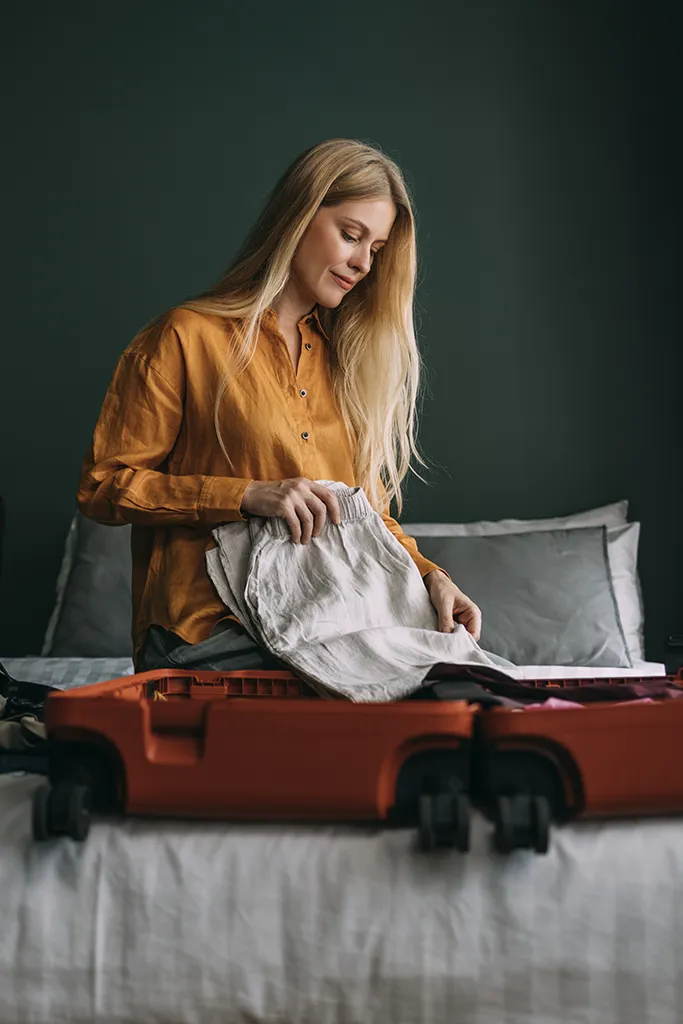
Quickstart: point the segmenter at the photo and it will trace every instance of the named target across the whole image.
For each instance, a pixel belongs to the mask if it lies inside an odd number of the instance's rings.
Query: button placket
[[[307,387],[301,386],[302,380],[297,386],[298,396],[301,400],[307,398],[309,393]],[[307,443],[311,440],[311,430],[303,430],[300,434],[301,441]],[[313,348],[312,341],[304,341],[302,354],[311,352]],[[313,322],[313,316],[306,318],[306,324],[310,329]],[[305,366],[304,375],[308,376],[308,365],[306,362]],[[299,369],[304,370],[303,365]]]

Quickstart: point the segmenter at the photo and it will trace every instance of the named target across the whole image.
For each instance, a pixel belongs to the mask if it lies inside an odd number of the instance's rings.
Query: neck
[[[315,305],[310,296],[303,295],[297,287],[296,283],[290,279],[282,294],[272,306],[276,313],[280,327],[283,331],[293,330],[302,318],[311,312]]]

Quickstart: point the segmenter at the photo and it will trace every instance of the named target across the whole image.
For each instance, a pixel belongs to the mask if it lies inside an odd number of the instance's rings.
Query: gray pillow
[[[447,570],[455,582],[482,609],[483,627],[480,643],[483,649],[504,657],[518,665],[556,665],[624,668],[631,666],[614,594],[608,559],[605,526],[490,536],[422,536],[419,542],[419,552]]]
[[[624,499],[614,503],[563,517],[531,520],[508,519],[495,521],[481,521],[466,523],[405,523],[401,525],[408,535],[418,539],[418,548],[422,536],[456,536],[491,535],[606,526],[609,562],[616,600],[629,654],[634,664],[645,660],[644,641],[644,612],[640,582],[637,567],[640,523],[627,523],[628,501]]]
[[[41,655],[56,657],[132,657],[132,614],[131,585],[132,563],[130,547],[131,533],[129,526],[113,527],[98,524],[77,513],[70,526],[57,585],[57,600],[46,634]]]

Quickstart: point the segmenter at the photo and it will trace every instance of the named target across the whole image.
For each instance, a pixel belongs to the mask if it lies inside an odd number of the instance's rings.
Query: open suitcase
[[[362,704],[322,699],[290,673],[246,671],[235,673],[197,672],[164,669],[49,695],[44,713],[49,737],[49,785],[35,791],[32,829],[37,840],[65,834],[82,841],[88,833],[91,812],[261,821],[373,822],[417,828],[420,848],[452,847],[464,853],[469,847],[470,801],[493,817],[495,847],[503,853],[523,846],[546,852],[551,820],[564,821],[577,816],[656,814],[683,811],[683,698],[633,706],[605,703],[564,710],[487,708],[462,700]],[[571,686],[612,683],[615,687],[634,680],[571,680]],[[536,689],[556,692],[563,681],[536,681]],[[683,678],[659,677],[657,683],[683,684]]]
[[[531,847],[542,853],[547,850],[549,823],[579,817],[619,817],[653,815],[683,811],[683,699],[643,703],[596,703],[559,710],[527,709],[520,713],[494,708],[476,717],[475,766],[472,773],[478,803],[486,809],[495,822],[494,843],[501,853],[520,847]],[[659,682],[683,683],[683,674],[678,677],[660,677]],[[616,688],[633,679],[609,680]],[[559,688],[564,684],[554,680],[552,686]],[[575,687],[577,680],[565,681]],[[594,681],[604,686],[604,679]]]
[[[64,833],[79,841],[87,835],[91,811],[146,815],[247,820],[380,822],[421,828],[422,845],[430,845],[437,825],[450,844],[463,851],[468,848],[471,745],[476,708],[463,701],[367,704],[322,699],[288,672],[192,672],[165,669],[50,695],[44,712],[50,746],[49,786],[35,792],[32,827],[37,840]]]

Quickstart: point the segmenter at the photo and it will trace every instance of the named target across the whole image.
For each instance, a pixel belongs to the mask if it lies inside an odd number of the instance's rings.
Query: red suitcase
[[[63,833],[80,840],[87,835],[91,807],[101,812],[242,820],[349,821],[419,826],[422,845],[429,848],[437,842],[467,850],[469,838],[470,749],[476,708],[463,701],[367,704],[321,699],[288,672],[251,672],[229,673],[160,670],[49,695],[44,715],[50,744],[50,786],[37,790],[33,811],[34,836],[40,840]]]
[[[551,821],[564,821],[577,817],[643,816],[683,811],[683,699],[636,703],[590,703],[581,708],[509,710],[495,707],[477,716],[473,783],[477,802],[486,809],[495,822],[494,845],[502,853],[523,846],[546,852]],[[682,684],[683,675],[652,679],[557,680],[535,684],[546,698],[565,686],[611,685],[617,687],[636,682]]]
[[[683,698],[631,706],[596,702],[579,709],[549,710],[482,709],[464,701],[420,701],[368,704],[322,699],[287,671],[222,673],[161,670],[49,695],[45,711],[50,747],[50,785],[36,792],[33,811],[34,835],[38,840],[65,834],[83,840],[89,829],[90,811],[235,820],[381,822],[388,825],[417,826],[421,849],[448,846],[468,850],[470,798],[494,819],[494,845],[502,853],[523,846],[546,852],[551,822],[583,816],[660,814],[683,810],[683,760],[679,752],[683,723]],[[622,679],[536,681],[540,699],[565,686],[622,685],[636,680]],[[682,684],[682,678],[660,677],[652,682]]]

